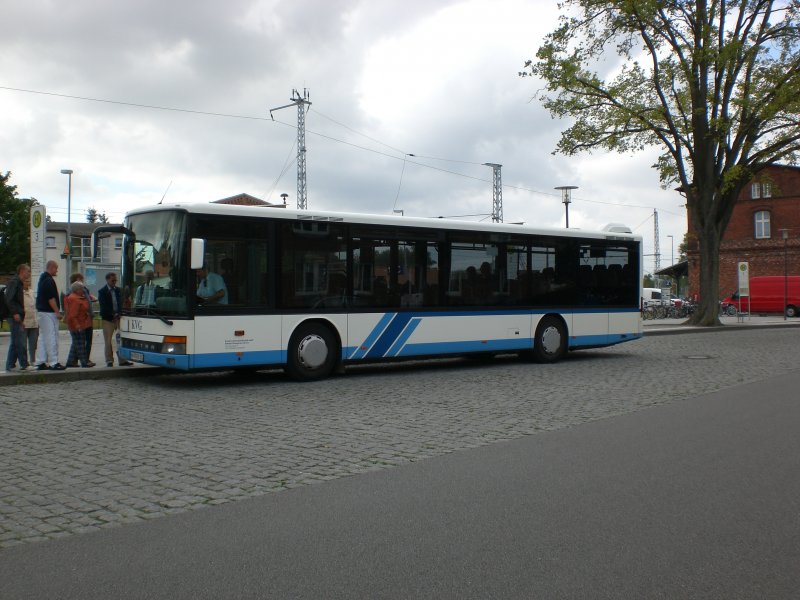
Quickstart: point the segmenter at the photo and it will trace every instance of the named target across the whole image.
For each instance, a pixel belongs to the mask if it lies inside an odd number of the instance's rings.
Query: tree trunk
[[[721,325],[719,318],[719,251],[724,230],[724,226],[721,230],[713,223],[706,226],[703,231],[698,231],[700,259],[700,297],[699,304],[689,319],[689,324],[703,326],[717,326]]]

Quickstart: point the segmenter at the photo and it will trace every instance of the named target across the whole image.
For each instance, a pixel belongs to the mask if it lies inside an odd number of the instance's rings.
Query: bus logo
[[[141,320],[133,319],[129,319],[128,323],[129,325],[129,330],[142,331],[143,329],[143,325]]]

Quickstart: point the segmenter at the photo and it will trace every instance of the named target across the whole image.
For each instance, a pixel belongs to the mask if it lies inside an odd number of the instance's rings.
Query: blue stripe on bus
[[[419,316],[412,313],[395,313],[390,323],[369,352],[364,356],[367,358],[376,358],[383,357],[396,340],[413,316]]]
[[[190,366],[190,355],[177,355],[148,352],[142,352],[123,348],[119,348],[119,355],[124,359],[129,360],[133,360],[131,356],[132,352],[137,353],[143,356],[143,360],[135,360],[134,362],[150,365],[160,366],[174,369],[185,370],[189,370]]]
[[[421,321],[421,318],[413,318],[408,324],[396,341],[385,355],[390,357],[401,355],[400,351]]]
[[[435,355],[440,354],[456,354],[474,352],[494,352],[528,350],[532,348],[533,340],[530,338],[517,337],[508,339],[486,340],[473,340],[449,342],[436,342],[407,344],[397,356],[405,357],[410,356]]]
[[[191,368],[228,367],[280,364],[286,363],[286,352],[279,350],[272,350],[270,351],[248,351],[239,356],[234,352],[222,353],[212,353],[196,354],[192,356],[190,362]]]
[[[579,349],[583,347],[590,347],[607,346],[642,338],[642,333],[635,333],[634,332],[621,334],[607,334],[591,335],[575,336],[570,338],[569,348],[574,349]]]
[[[423,311],[404,313],[416,317],[487,316],[530,315],[559,314],[563,316],[577,314],[611,314],[640,313],[640,309],[637,306],[632,308],[576,308],[570,309],[546,308],[518,309],[491,309],[483,310],[477,309],[466,311],[462,310],[434,311]]]
[[[375,342],[380,334],[384,331],[389,323],[396,313],[385,313],[378,323],[373,329],[368,336],[360,346],[356,348],[355,352],[349,357],[352,359],[356,359],[364,357],[371,347]]]

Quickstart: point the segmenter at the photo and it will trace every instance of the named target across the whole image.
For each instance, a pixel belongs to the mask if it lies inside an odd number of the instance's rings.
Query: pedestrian
[[[106,285],[99,290],[98,294],[103,331],[104,343],[105,359],[107,367],[113,367],[114,349],[114,334],[118,329],[121,316],[122,300],[119,288],[117,286],[117,277],[116,273],[110,272],[106,274]],[[133,364],[119,356],[117,348],[118,365],[123,366],[129,366]]]
[[[31,285],[31,274],[29,269],[28,277],[23,281],[24,285],[24,308],[25,312],[24,323],[29,365],[34,365],[36,362],[35,358],[37,349],[39,333],[39,326],[35,302],[35,297],[33,289]]]
[[[88,309],[89,300],[83,283],[75,280],[70,287],[71,293],[64,298],[65,318],[72,340],[67,362],[69,366],[75,366],[79,363],[83,368],[96,366],[88,358],[86,343],[86,330],[92,327]]]
[[[62,370],[66,368],[58,362],[58,352],[59,322],[62,316],[59,301],[59,293],[55,279],[59,267],[57,261],[51,260],[46,263],[45,271],[40,276],[37,288],[36,303],[37,315],[40,327],[40,342],[37,349],[36,366],[37,370]]]
[[[77,282],[83,283],[84,289],[84,293],[88,301],[89,327],[85,329],[84,334],[85,335],[86,355],[90,360],[93,341],[93,332],[94,316],[93,303],[98,299],[90,293],[92,292],[87,288],[83,273],[74,273],[70,278],[70,284]],[[78,364],[71,364],[68,360],[67,367],[76,367]]]
[[[19,361],[19,371],[26,371],[29,365],[28,361],[24,322],[25,317],[24,298],[24,281],[30,274],[30,267],[26,264],[21,264],[17,267],[15,276],[9,281],[4,291],[6,303],[8,307],[8,318],[10,333],[9,348],[5,368],[6,372],[12,372]]]

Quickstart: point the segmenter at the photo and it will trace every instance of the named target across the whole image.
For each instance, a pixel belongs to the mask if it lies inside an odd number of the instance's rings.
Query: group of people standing
[[[94,297],[86,286],[83,275],[79,273],[71,275],[69,293],[65,295],[62,307],[55,277],[58,271],[58,262],[49,260],[39,279],[35,296],[31,286],[31,267],[24,263],[17,267],[15,276],[10,280],[5,291],[9,314],[8,318],[11,336],[6,363],[6,372],[13,372],[18,362],[20,371],[26,371],[32,366],[37,370],[61,370],[79,365],[84,368],[97,366],[90,359],[92,345],[94,314],[92,302],[98,299],[103,329],[106,365],[111,368],[114,363],[114,334],[119,327],[122,305],[120,290],[117,286],[117,274],[111,273],[106,274],[106,285],[98,291],[98,297]],[[58,356],[59,322],[64,318],[72,340],[66,364],[60,364]],[[132,363],[118,356],[118,365],[129,367]]]

